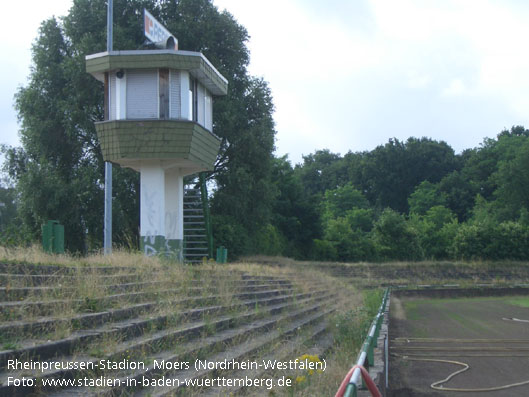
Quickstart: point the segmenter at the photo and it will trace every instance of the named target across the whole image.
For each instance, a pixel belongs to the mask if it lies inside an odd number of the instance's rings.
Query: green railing
[[[208,197],[206,182],[206,177],[205,172],[199,173],[199,178],[201,195],[205,225],[207,239],[208,249],[208,254],[209,258],[214,258],[213,247],[213,241],[212,228],[209,208]]]
[[[345,397],[357,397],[358,389],[362,386],[361,381],[362,383],[361,369],[358,367],[363,367],[367,370],[374,365],[374,349],[376,348],[381,326],[384,318],[384,314],[390,291],[388,287],[385,292],[379,309],[371,324],[368,335],[365,340],[356,362],[356,367],[351,376],[344,394]]]

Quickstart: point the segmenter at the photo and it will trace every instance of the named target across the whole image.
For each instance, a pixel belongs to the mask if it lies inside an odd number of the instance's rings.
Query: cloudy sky
[[[529,52],[526,47],[529,34],[529,1],[519,0],[213,0],[219,8],[228,10],[249,31],[251,56],[250,73],[262,77],[269,82],[276,107],[277,155],[288,154],[293,163],[300,162],[303,155],[325,148],[343,154],[349,151],[370,150],[393,137],[404,139],[410,136],[426,136],[449,143],[457,152],[480,145],[484,137],[493,137],[503,129],[516,125],[529,126]],[[64,15],[72,4],[66,0],[8,2],[4,8],[10,16],[0,27],[3,38],[2,49],[0,107],[1,143],[18,144],[16,114],[13,109],[13,96],[17,87],[26,83],[29,71],[31,42],[35,39],[40,21],[53,15]]]

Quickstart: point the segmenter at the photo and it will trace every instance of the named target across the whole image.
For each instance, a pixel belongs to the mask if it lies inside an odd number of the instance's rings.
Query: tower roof
[[[186,70],[197,79],[215,96],[222,96],[227,94],[228,80],[217,71],[217,70],[203,54],[198,52],[167,50],[135,50],[103,52],[86,56],[86,71],[91,74],[100,81],[104,81],[104,73],[108,71],[120,69],[152,69],[165,68],[179,70]]]

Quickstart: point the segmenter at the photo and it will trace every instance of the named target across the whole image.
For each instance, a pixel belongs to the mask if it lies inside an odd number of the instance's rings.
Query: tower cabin
[[[219,150],[220,140],[213,132],[213,98],[227,94],[228,83],[202,53],[164,49],[155,50],[113,51],[86,56],[86,71],[104,84],[105,120],[95,124],[104,160],[140,171],[140,248],[146,255],[165,254],[179,260],[183,260],[183,177],[198,172],[212,170]]]

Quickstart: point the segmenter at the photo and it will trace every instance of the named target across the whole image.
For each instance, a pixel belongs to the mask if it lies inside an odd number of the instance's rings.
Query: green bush
[[[414,214],[410,215],[409,225],[415,230],[424,258],[431,259],[448,259],[451,254],[451,249],[454,237],[457,232],[458,225],[456,216],[448,209],[442,206],[433,206],[422,216]]]
[[[377,255],[384,260],[417,260],[423,257],[416,230],[410,225],[402,215],[391,209],[386,209],[381,215],[374,226],[373,233],[373,238]]]
[[[339,218],[329,221],[325,233],[325,240],[331,243],[336,250],[337,260],[344,261],[360,261],[372,259],[374,252],[373,241],[369,238],[369,234],[364,232],[360,229],[353,226],[349,217],[345,218]]]
[[[337,251],[333,244],[327,240],[314,239],[311,252],[311,259],[321,261],[336,261],[338,256]]]
[[[454,239],[452,248],[454,257],[461,259],[472,260],[476,259],[497,260],[503,259],[520,260],[529,260],[529,228],[517,222],[504,222],[499,224],[485,223],[464,224],[460,226]]]
[[[251,244],[247,232],[241,224],[237,222],[237,220],[232,217],[225,215],[211,216],[213,235],[215,239],[214,244],[217,247],[222,245],[228,249],[229,258],[234,258],[248,253]]]
[[[277,228],[270,224],[267,224],[257,232],[253,238],[254,239],[253,248],[252,250],[257,254],[270,255],[282,255],[284,251],[287,244],[284,237]]]

